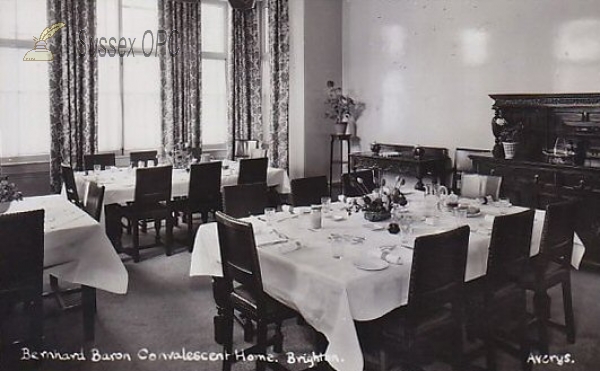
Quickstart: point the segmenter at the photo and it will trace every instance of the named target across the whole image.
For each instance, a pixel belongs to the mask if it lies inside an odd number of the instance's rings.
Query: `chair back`
[[[159,203],[170,203],[172,188],[172,165],[149,168],[140,168],[136,169],[136,176],[134,202],[139,205],[153,205]]]
[[[33,211],[0,215],[0,239],[1,243],[0,254],[0,297],[4,293],[24,291],[37,293],[42,296],[44,248],[44,210],[35,210]]]
[[[105,190],[105,186],[99,186],[94,182],[90,182],[88,188],[88,192],[86,200],[84,206],[84,210],[93,218],[97,221],[100,221],[102,211],[103,207],[103,202]]]
[[[116,162],[115,161],[115,153],[108,153],[106,154],[92,154],[84,156],[84,170],[93,170],[95,165],[100,165],[102,170],[106,170],[106,167],[115,166]]]
[[[263,158],[243,159],[239,159],[239,171],[238,184],[247,184],[260,183],[267,184],[267,177],[268,159],[264,157]]]
[[[321,204],[321,197],[329,195],[327,176],[316,176],[314,177],[309,177],[293,179],[291,182],[292,200],[294,206],[308,206],[314,204]]]
[[[374,174],[372,169],[368,169],[364,170],[359,170],[348,173],[342,174],[342,191],[345,196],[350,197],[355,197],[364,195],[366,193],[370,193],[375,189]],[[362,179],[363,183],[361,185],[358,181],[358,178]]]
[[[547,205],[540,245],[540,255],[542,259],[537,259],[542,264],[552,261],[560,264],[567,268],[570,266],[573,249],[573,245],[576,217],[576,204],[573,202],[561,202]]]
[[[153,165],[156,166],[158,165],[157,152],[156,150],[152,150],[148,151],[139,151],[130,153],[130,164],[133,168],[137,167],[140,161],[144,162],[146,168],[149,166],[149,162],[153,162]]]
[[[464,226],[442,233],[418,237],[415,242],[409,286],[408,310],[410,315],[418,316],[425,311],[441,307],[448,303],[457,303],[461,300],[464,283],[470,230],[469,226]]]
[[[64,182],[65,190],[68,200],[78,206],[82,205],[81,204],[76,184],[74,177],[73,170],[70,166],[62,164],[61,167],[61,174]]]
[[[246,158],[250,157],[252,149],[259,149],[259,140],[251,140],[235,139],[235,158]]]
[[[469,198],[483,197],[490,195],[496,200],[499,199],[502,181],[502,177],[498,176],[474,174],[462,174],[460,192],[461,196]]]
[[[208,204],[217,204],[221,202],[221,185],[222,163],[220,162],[210,162],[191,165],[190,176],[190,180],[188,193],[188,197],[191,208],[192,207]]]
[[[244,289],[249,293],[256,304],[259,312],[264,309],[264,303],[265,295],[263,289],[260,265],[257,252],[252,225],[234,218],[221,212],[216,212],[215,216],[217,223],[222,269],[227,292],[231,293],[234,287],[238,284],[244,285]]]
[[[246,217],[252,215],[264,214],[264,208],[268,205],[267,188],[265,184],[255,183],[257,184],[251,184],[223,187],[223,209],[226,214],[236,218]]]
[[[518,213],[498,216],[494,218],[493,226],[489,248],[486,278],[492,285],[498,286],[516,279],[521,276],[529,260],[531,247],[531,240],[535,211],[531,209]]]

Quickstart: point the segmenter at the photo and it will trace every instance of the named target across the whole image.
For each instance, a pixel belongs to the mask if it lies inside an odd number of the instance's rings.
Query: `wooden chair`
[[[292,202],[294,206],[308,206],[312,204],[321,204],[321,197],[325,196],[329,196],[328,184],[326,176],[317,176],[315,177],[310,177],[293,179],[291,182]]]
[[[73,170],[70,166],[62,164],[61,167],[61,173],[63,180],[65,188],[66,193],[68,200],[79,207],[81,207],[82,203],[79,197],[77,188],[74,176]]]
[[[525,289],[534,292],[534,301],[535,321],[537,322],[541,352],[547,354],[549,345],[548,332],[548,327],[552,326],[565,331],[568,343],[575,343],[576,330],[572,300],[570,273],[576,215],[576,205],[573,201],[550,204],[546,207],[546,212],[540,245],[540,251],[538,255],[533,257],[527,273],[521,278],[521,284]],[[550,320],[550,299],[546,291],[557,285],[561,285],[563,300],[564,324],[559,324]]]
[[[409,286],[408,304],[391,312],[378,321],[381,331],[379,341],[388,354],[401,355],[402,361],[410,367],[418,367],[418,356],[416,343],[435,334],[439,334],[446,330],[445,342],[451,349],[450,361],[453,370],[464,370],[462,358],[463,346],[462,336],[463,320],[463,291],[470,230],[467,225],[447,232],[418,237],[415,242]]]
[[[106,170],[106,167],[115,166],[116,162],[114,153],[108,153],[106,154],[96,154],[84,155],[84,170],[88,171],[89,170],[94,170],[94,165],[100,165],[102,170]]]
[[[201,213],[203,223],[207,222],[209,213],[218,211],[222,209],[221,180],[222,166],[222,162],[209,162],[207,163],[195,164],[191,165],[190,175],[190,179],[187,197],[180,198],[173,201],[173,207],[174,211],[183,213],[188,226],[188,240],[190,252],[192,250],[193,242],[193,213]]]
[[[101,218],[105,188],[104,186],[99,187],[96,182],[90,182],[88,186],[88,194],[83,209],[86,213],[99,222]],[[69,310],[81,307],[81,301],[79,297],[73,301],[67,301],[66,295],[82,292],[80,287],[66,290],[61,289],[57,277],[50,273],[49,277],[51,290],[50,294],[55,298],[59,306],[63,310]]]
[[[144,162],[144,167],[148,167],[150,162],[152,162],[154,166],[158,166],[157,152],[155,149],[150,151],[139,151],[130,153],[130,165],[135,168],[138,167],[139,161]]]
[[[1,243],[0,256],[0,369],[21,369],[22,365],[18,362],[18,358],[21,353],[20,348],[24,345],[33,349],[38,349],[42,346],[43,330],[43,310],[42,295],[44,251],[44,209],[26,212],[0,215],[0,239]],[[18,303],[25,303],[25,313],[29,319],[27,330],[21,339],[9,339],[5,345],[2,328],[11,321],[14,314],[13,306]],[[11,344],[16,340],[22,344],[16,347]],[[12,367],[7,366],[14,361]]]
[[[479,279],[468,283],[467,288],[470,297],[476,297],[475,301],[482,305],[469,305],[468,308],[482,308],[473,314],[472,329],[478,329],[484,341],[487,365],[487,370],[496,370],[496,362],[495,349],[498,347],[521,360],[523,369],[530,369],[531,365],[527,361],[530,351],[530,347],[527,334],[527,316],[525,291],[519,284],[519,280],[529,262],[532,232],[535,210],[527,210],[516,214],[497,216],[494,220],[489,249],[486,275]],[[512,335],[516,334],[516,340]]]
[[[139,262],[140,258],[139,251],[142,248],[149,248],[157,246],[160,242],[160,235],[161,221],[166,219],[166,238],[165,245],[167,257],[172,254],[172,247],[173,219],[171,202],[172,180],[172,166],[160,166],[152,168],[138,168],[136,171],[136,180],[134,197],[134,201],[123,207],[123,215],[128,219],[133,231],[133,247],[123,250],[132,256],[135,262]],[[156,238],[156,244],[148,246],[140,246],[139,241],[139,221],[148,221],[152,220],[155,222]]]
[[[242,159],[239,160],[239,170],[238,185],[247,184],[260,183],[267,184],[267,177],[268,159],[263,157],[264,158]]]
[[[373,169],[367,169],[365,170],[359,170],[348,173],[342,175],[342,191],[345,196],[350,197],[354,197],[361,196],[374,190],[375,188]],[[361,185],[358,180],[360,178],[363,182]]]
[[[233,354],[233,334],[234,312],[237,312],[256,323],[257,333],[257,339],[256,344],[244,350],[244,354],[266,354],[267,347],[274,346],[274,351],[278,353],[282,352],[283,335],[281,331],[282,320],[293,318],[298,315],[295,311],[272,298],[264,292],[259,260],[251,224],[237,220],[218,211],[216,216],[223,274],[223,280],[225,287],[223,293],[227,301],[225,305],[224,315],[223,352],[229,354]],[[236,360],[234,356],[223,361],[223,371],[229,371]],[[268,328],[270,324],[275,324],[275,334],[268,338]],[[257,370],[265,370],[267,362],[257,361]]]
[[[249,216],[263,214],[265,208],[268,204],[267,189],[265,184],[255,183],[257,184],[249,184],[233,186],[228,186],[223,188],[223,209],[226,214],[236,218],[240,218]]]
[[[452,175],[452,188],[456,194],[460,194],[461,184],[461,177],[463,173],[469,173],[476,172],[474,170],[472,160],[468,157],[471,155],[492,155],[490,150],[475,149],[461,148],[456,148],[455,152],[453,168]]]
[[[499,200],[502,181],[502,177],[490,175],[470,174],[464,173],[461,177],[461,182],[460,195],[464,197],[471,198],[483,197],[491,195],[495,200]]]

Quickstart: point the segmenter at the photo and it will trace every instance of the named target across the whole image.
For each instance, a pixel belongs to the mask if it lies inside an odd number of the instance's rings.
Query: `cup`
[[[271,207],[268,207],[264,209],[264,214],[267,225],[271,225],[274,219],[275,215],[275,208]]]
[[[311,207],[310,220],[310,228],[315,229],[320,229],[322,226],[322,222],[321,205],[312,205]]]
[[[287,212],[291,214],[294,212],[293,206],[292,205],[284,204],[281,206],[282,210],[282,211]]]
[[[326,218],[331,210],[331,198],[327,196],[323,196],[325,197],[321,197],[321,199],[322,213],[323,213]]]
[[[346,196],[342,194],[338,195],[338,201],[342,203],[345,203],[346,201]]]
[[[467,209],[465,208],[457,208],[453,210],[453,214],[456,219],[456,222],[457,226],[458,226],[466,224],[467,213]]]
[[[336,259],[341,259],[344,255],[344,242],[341,236],[336,235],[332,235],[331,237],[330,235],[331,253],[333,258]]]
[[[99,174],[102,168],[100,164],[94,164],[93,167],[94,174],[97,175]]]

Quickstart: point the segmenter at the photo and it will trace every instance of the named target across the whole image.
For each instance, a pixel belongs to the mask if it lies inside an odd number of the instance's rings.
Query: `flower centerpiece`
[[[356,208],[362,210],[366,219],[372,222],[384,221],[390,218],[394,205],[407,206],[407,200],[404,194],[400,191],[400,187],[404,184],[404,179],[398,176],[394,185],[391,187],[386,186],[386,180],[381,177],[376,184],[376,188],[373,192],[369,192],[368,188],[365,186],[363,178],[351,176],[351,183],[363,193],[361,206],[356,201]]]
[[[10,183],[7,176],[3,176],[5,177],[0,177],[0,202],[19,201],[23,199],[23,194],[19,191],[14,183]]]
[[[327,81],[327,98],[325,102],[327,108],[325,112],[325,117],[333,121],[336,127],[336,134],[345,134],[348,123],[352,120],[356,120],[360,115],[364,109],[365,105],[356,101],[348,95],[343,94],[341,87],[336,87],[334,81]]]

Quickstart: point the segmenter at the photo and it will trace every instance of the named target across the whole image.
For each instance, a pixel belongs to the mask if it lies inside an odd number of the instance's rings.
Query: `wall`
[[[329,140],[334,126],[323,117],[325,108],[324,103],[327,81],[332,80],[339,84],[342,80],[342,0],[290,0],[291,57],[290,66],[290,172],[292,177],[329,174]]]
[[[373,141],[441,146],[451,149],[458,147],[491,148],[493,140],[490,128],[492,100],[487,95],[493,93],[536,93],[600,91],[600,7],[597,0],[491,0],[487,1],[461,0],[434,1],[382,0],[345,0],[343,23],[343,60],[344,88],[368,106],[358,122],[358,132],[363,150]]]

